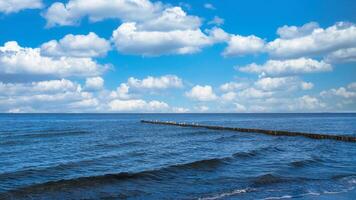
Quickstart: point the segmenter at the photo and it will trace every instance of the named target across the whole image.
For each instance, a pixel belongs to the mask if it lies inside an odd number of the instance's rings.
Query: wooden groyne
[[[171,121],[161,121],[145,120],[141,120],[142,123],[154,124],[163,125],[178,126],[182,127],[203,128],[215,130],[219,130],[234,131],[241,132],[260,133],[275,136],[301,136],[314,139],[326,139],[343,141],[348,142],[356,142],[356,137],[352,136],[337,135],[321,134],[310,133],[298,132],[285,131],[273,130],[255,129],[247,128],[227,127],[221,126],[203,125],[194,123],[179,123]]]

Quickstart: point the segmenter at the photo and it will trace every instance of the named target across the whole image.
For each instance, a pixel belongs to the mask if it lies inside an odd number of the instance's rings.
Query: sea
[[[356,136],[356,114],[346,113],[269,114],[264,114],[0,114],[0,199],[43,199],[47,200],[80,199],[198,199],[204,200],[225,199],[263,199],[267,200],[282,199],[356,199],[356,143],[324,139],[320,140],[301,137],[273,136],[256,133],[247,133],[140,123],[140,120],[153,120],[182,122],[233,127],[296,131],[314,133]]]

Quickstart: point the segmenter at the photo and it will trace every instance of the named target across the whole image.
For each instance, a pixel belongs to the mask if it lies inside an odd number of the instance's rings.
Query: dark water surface
[[[317,140],[300,137],[276,137],[252,133],[243,133],[147,124],[141,124],[139,120],[169,120],[181,122],[194,122],[210,125],[214,124],[235,127],[259,128],[347,135],[356,135],[356,114],[0,114],[0,199],[220,199],[356,199],[356,144],[330,140]]]

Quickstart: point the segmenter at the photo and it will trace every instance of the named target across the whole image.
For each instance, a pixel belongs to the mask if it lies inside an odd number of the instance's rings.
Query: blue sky
[[[317,1],[303,0],[243,1],[229,0],[163,1],[141,0],[66,0],[62,1],[20,0],[5,0],[0,5],[0,112],[351,112],[356,110],[356,27],[355,2],[348,0],[329,0]]]

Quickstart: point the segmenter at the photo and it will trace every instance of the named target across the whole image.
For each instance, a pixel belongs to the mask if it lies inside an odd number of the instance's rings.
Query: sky
[[[7,113],[137,113],[204,113],[319,112],[356,112],[356,0],[273,0],[269,1],[255,0],[165,0],[159,1],[145,0],[0,0],[0,113]]]

